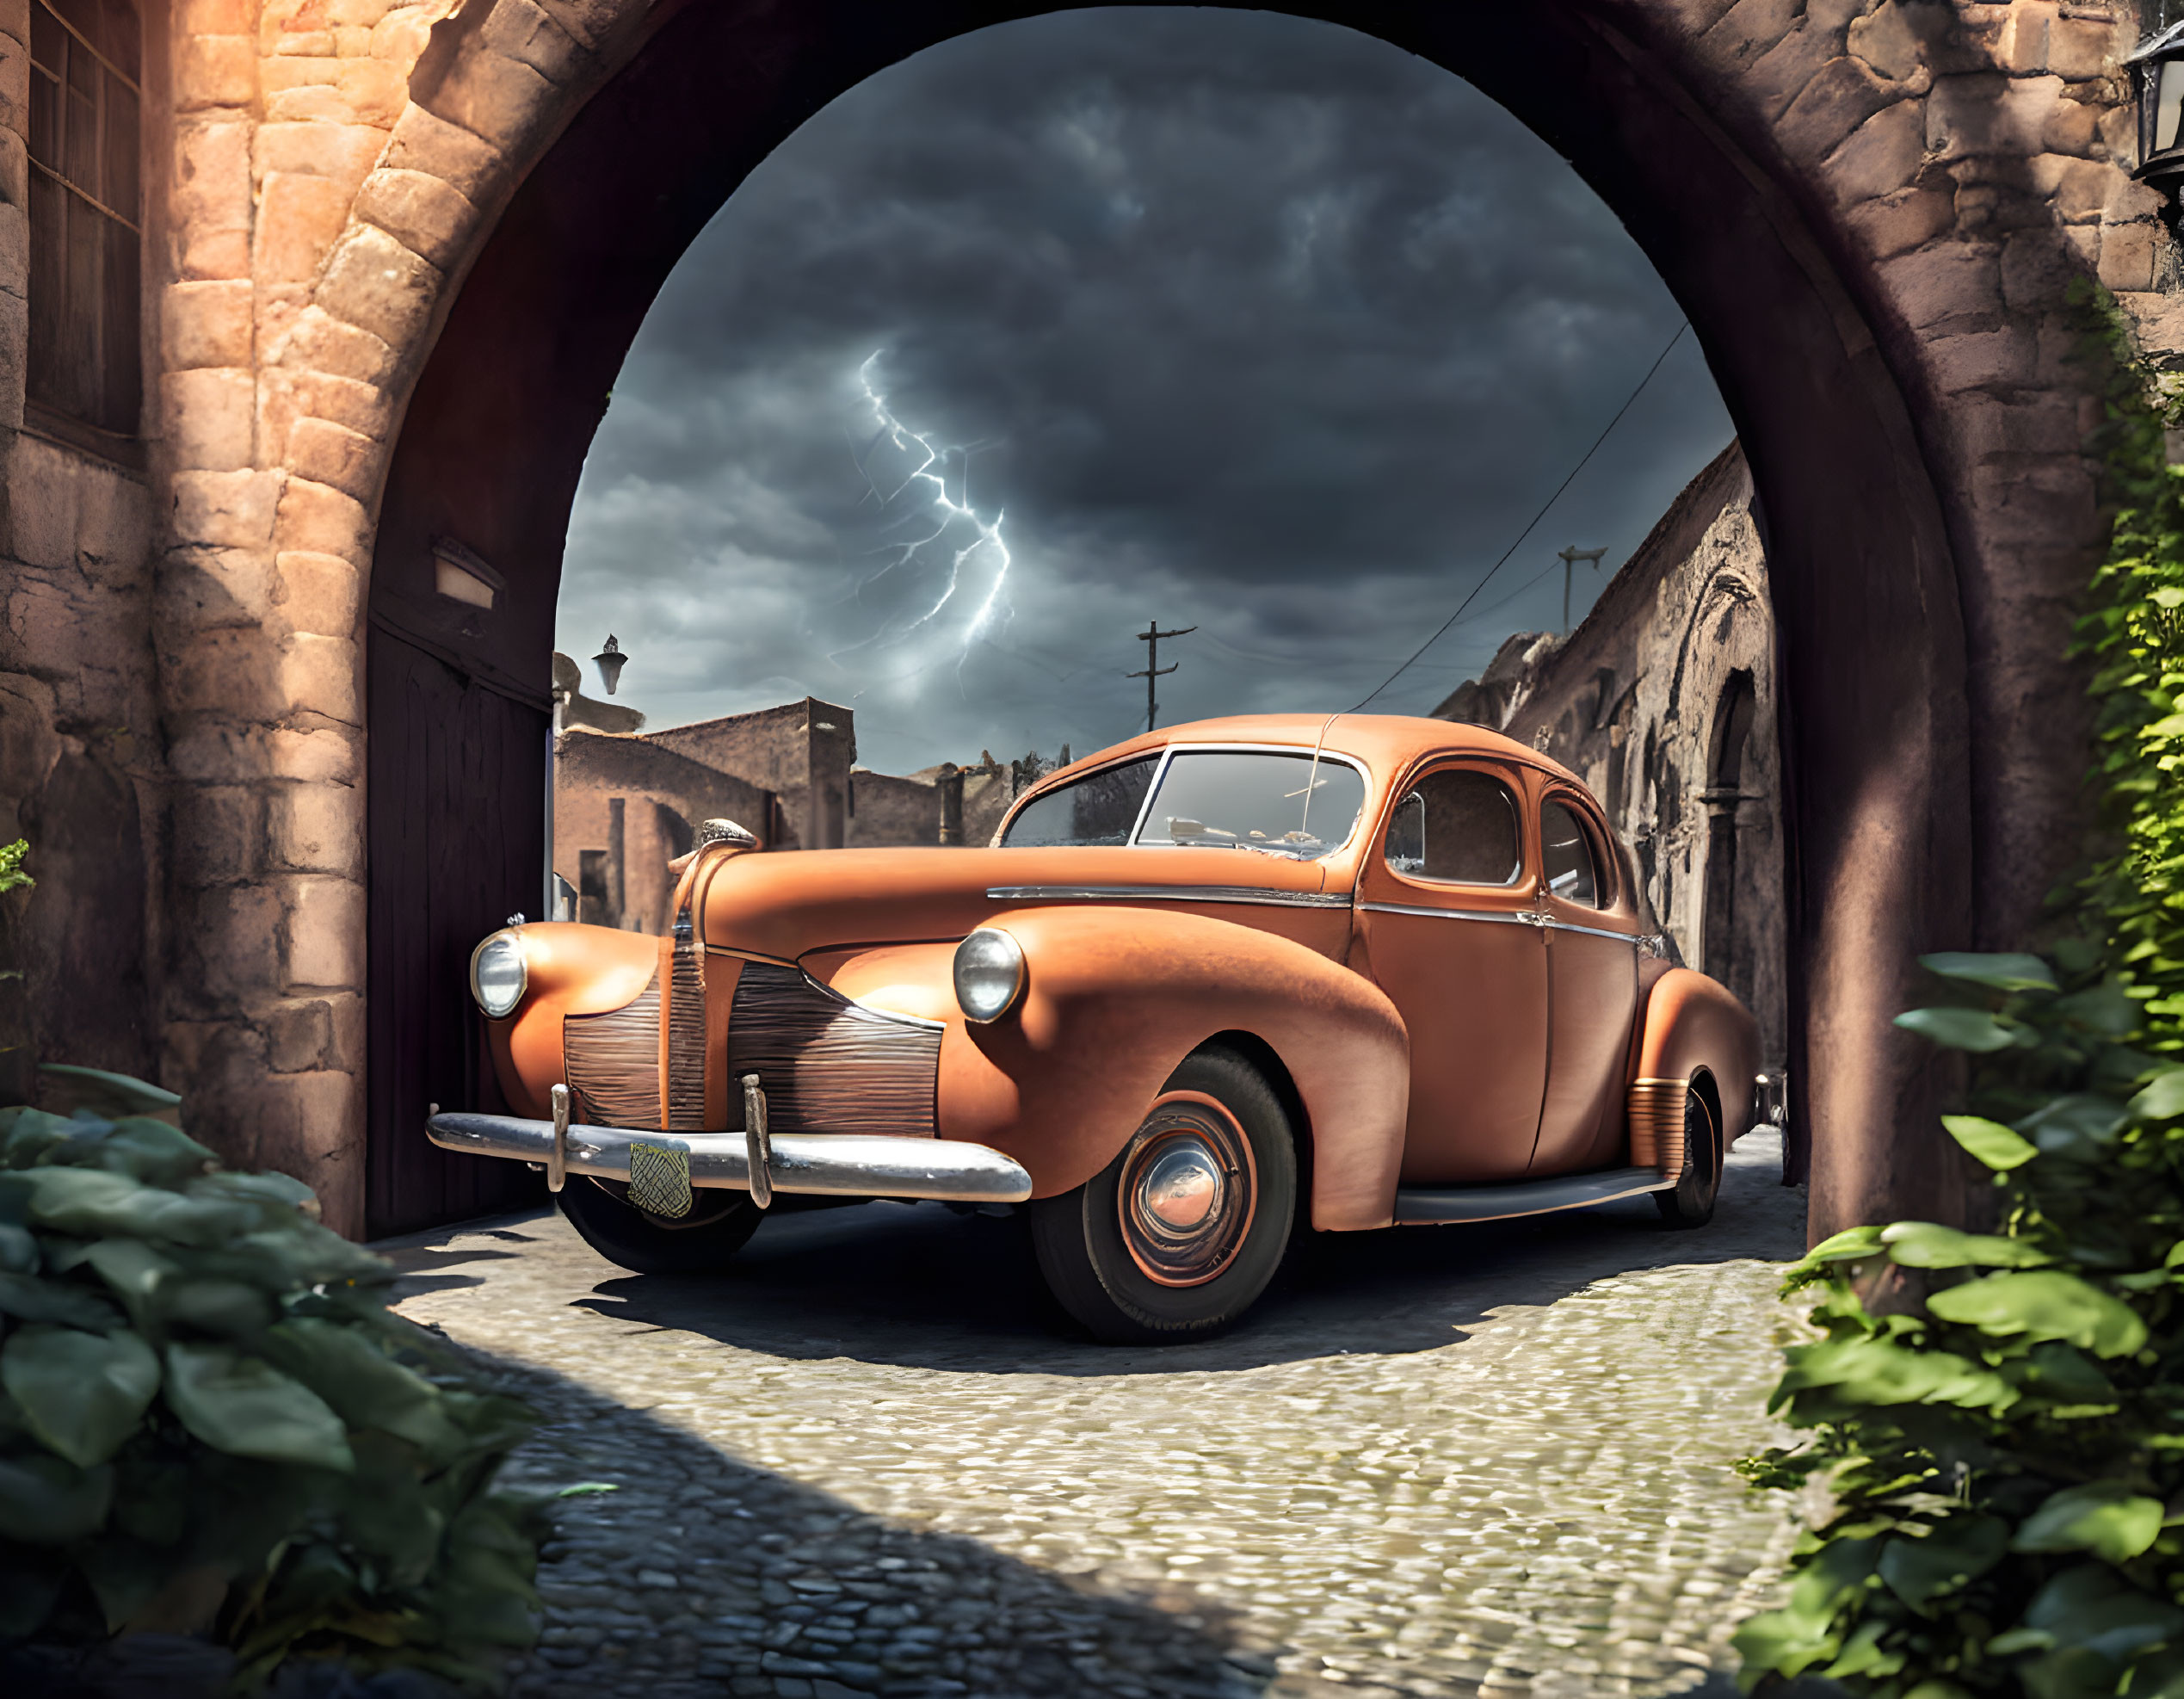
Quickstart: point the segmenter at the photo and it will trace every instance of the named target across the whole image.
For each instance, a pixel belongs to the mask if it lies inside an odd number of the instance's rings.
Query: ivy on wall
[[[1923,957],[1943,991],[1898,1023],[1973,1058],[1971,1112],[1944,1119],[1950,1135],[1990,1174],[2002,1203],[1998,1232],[1977,1235],[1920,1221],[1856,1228],[1826,1241],[1791,1270],[1785,1292],[1813,1294],[1819,1338],[1792,1347],[1771,1406],[1804,1436],[1743,1466],[1764,1487],[1824,1487],[1831,1510],[1799,1542],[1786,1604],[1747,1622],[1737,1636],[1747,1690],[1815,1673],[1874,1699],[2031,1695],[2032,1699],[2184,1699],[2184,470],[2169,465],[2167,437],[2179,403],[2135,362],[2113,302],[2089,289],[2082,298],[2089,355],[2110,374],[2095,444],[2117,513],[2077,633],[2099,704],[2096,772],[2106,857],[2062,899],[2078,933],[2039,955]]]

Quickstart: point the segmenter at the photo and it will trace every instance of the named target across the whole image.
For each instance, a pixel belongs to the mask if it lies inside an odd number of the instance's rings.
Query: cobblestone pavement
[[[1727,1635],[1769,1596],[1792,1538],[1780,1501],[1748,1493],[1728,1464],[1770,1439],[1761,1406],[1791,1323],[1774,1297],[1780,1262],[1801,1250],[1802,1194],[1779,1186],[1779,1144],[1755,1134],[1734,1154],[1716,1222],[1696,1233],[1665,1232],[1647,1201],[1528,1222],[1331,1238],[1231,1337],[1169,1350],[1101,1348],[1074,1334],[1043,1297],[1019,1222],[882,1203],[769,1220],[730,1273],[704,1282],[633,1277],[603,1263],[546,1212],[395,1239],[405,1313],[492,1357],[550,1418],[517,1463],[533,1481],[614,1483],[617,1491],[567,1498],[540,1577],[548,1625],[515,1690],[529,1695],[1633,1695],[1731,1691]]]

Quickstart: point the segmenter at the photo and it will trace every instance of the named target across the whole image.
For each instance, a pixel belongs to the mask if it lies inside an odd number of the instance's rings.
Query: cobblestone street
[[[555,1214],[541,1213],[393,1240],[405,1313],[499,1361],[551,1422],[519,1459],[527,1480],[617,1488],[565,1500],[541,1578],[549,1622],[515,1690],[531,1695],[1224,1695],[1274,1693],[1627,1695],[1731,1691],[1727,1635],[1769,1593],[1792,1539],[1780,1503],[1748,1494],[1729,1461],[1768,1440],[1761,1408],[1789,1321],[1773,1297],[1780,1262],[1800,1251],[1803,1193],[1781,1189],[1774,1135],[1755,1133],[1733,1157],[1715,1223],[1696,1234],[1663,1231],[1649,1201],[1525,1223],[1335,1238],[1228,1338],[1164,1351],[1089,1344],[1046,1304],[1018,1222],[885,1203],[771,1220],[727,1275],[705,1282],[632,1277],[600,1261]]]

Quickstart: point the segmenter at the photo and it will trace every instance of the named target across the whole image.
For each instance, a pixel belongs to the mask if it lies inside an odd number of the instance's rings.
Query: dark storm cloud
[[[893,769],[1070,740],[1082,751],[1134,728],[1147,618],[1200,629],[1162,653],[1184,668],[1163,683],[1163,719],[1256,708],[1348,707],[1448,615],[1576,462],[1672,336],[1680,314],[1642,253],[1570,169],[1502,110],[1443,71],[1351,31],[1260,13],[1128,10],[1058,14],[961,37],[856,87],[805,125],[736,191],[670,278],[629,357],[589,461],[573,522],[561,614],[563,647],[587,654],[610,627],[634,655],[625,690],[659,725],[810,693],[855,704],[862,758]],[[1618,433],[1467,617],[1380,705],[1422,712],[1514,630],[1559,621],[1561,544],[1607,544],[1619,561],[1731,429],[1688,337]],[[947,452],[906,486],[928,444]]]

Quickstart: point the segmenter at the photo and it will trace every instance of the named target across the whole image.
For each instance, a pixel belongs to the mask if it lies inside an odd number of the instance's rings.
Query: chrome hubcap
[[[1175,1093],[1157,1103],[1126,1154],[1118,1202],[1126,1245],[1140,1270],[1161,1285],[1191,1286],[1212,1279],[1231,1263],[1249,1227],[1255,1206],[1255,1177],[1248,1140],[1226,1108],[1196,1093]]]

